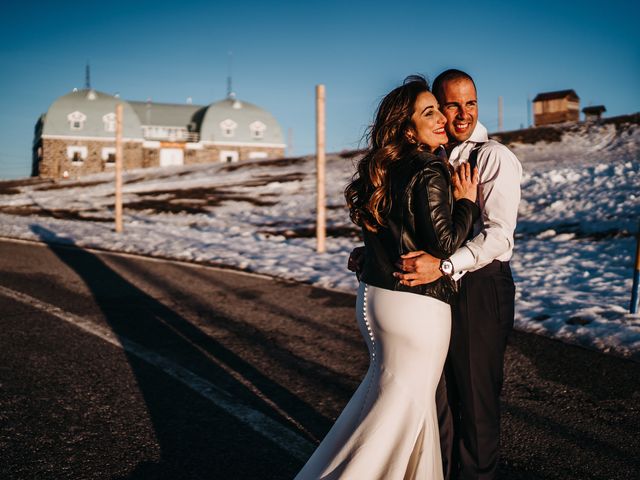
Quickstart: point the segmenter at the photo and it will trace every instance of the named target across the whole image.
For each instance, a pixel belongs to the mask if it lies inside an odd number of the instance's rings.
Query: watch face
[[[442,260],[440,268],[443,273],[447,275],[451,275],[453,272],[453,264],[448,260]]]

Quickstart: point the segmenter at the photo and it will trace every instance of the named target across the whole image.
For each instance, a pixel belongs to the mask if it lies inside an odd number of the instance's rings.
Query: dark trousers
[[[453,309],[451,341],[444,372],[436,393],[445,478],[466,480],[477,479],[494,479],[497,471],[500,428],[500,413],[499,396],[502,388],[504,356],[508,336],[513,328],[515,287],[508,262],[495,261],[477,271],[468,273],[461,279],[459,298]]]

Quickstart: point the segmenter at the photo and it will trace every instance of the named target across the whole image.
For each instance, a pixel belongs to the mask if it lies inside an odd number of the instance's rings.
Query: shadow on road
[[[534,438],[546,432],[550,433],[546,445],[548,452],[547,467],[558,461],[557,456],[564,451],[574,459],[575,467],[572,478],[633,478],[632,472],[640,471],[640,461],[635,453],[640,443],[640,419],[637,413],[637,401],[640,396],[640,364],[627,360],[530,334],[514,331],[509,343],[510,374],[507,379],[506,388],[511,395],[504,399],[504,413]],[[615,465],[616,471],[610,472],[611,465]],[[548,478],[561,478],[556,475]]]
[[[292,418],[287,419],[267,400],[223,367],[229,365],[244,377],[259,385],[261,391],[268,397],[273,396],[289,409],[306,419],[312,418],[324,429],[329,421],[296,396],[263,374],[223,345],[206,334],[172,310],[121,276],[96,256],[80,248],[68,249],[69,240],[58,237],[55,233],[39,226],[33,226],[32,231],[49,244],[50,250],[82,279],[90,291],[110,328],[121,342],[129,339],[165,356],[210,381],[236,398],[249,402],[253,408],[279,420],[293,430]],[[257,468],[254,478],[282,478],[293,475],[298,465],[297,461],[287,457],[286,446],[269,445],[268,441],[226,414],[210,403],[202,402],[204,409],[196,410],[191,404],[184,404],[184,399],[195,397],[192,391],[185,394],[183,387],[172,385],[169,391],[161,390],[167,382],[158,371],[125,350],[127,361],[144,400],[160,451],[159,461],[150,460],[140,463],[132,473],[123,478],[132,479],[231,478],[249,478],[247,469]],[[211,417],[222,419],[212,432],[201,425],[212,426]]]
[[[343,357],[348,354],[354,364],[353,352],[361,352],[361,365],[350,375],[335,370],[326,364],[315,362],[279,344],[273,332],[265,332],[241,318],[226,317],[224,322],[217,322],[217,327],[235,336],[240,336],[251,344],[251,348],[261,351],[270,358],[270,364],[275,367],[287,370],[297,377],[303,377],[315,385],[321,384],[343,398],[350,397],[366,372],[368,365],[368,355],[366,347],[354,322],[346,325],[332,320],[331,314],[335,308],[348,308],[350,313],[355,309],[355,299],[353,295],[334,293],[324,301],[328,319],[320,320],[308,312],[294,312],[283,306],[285,300],[275,301],[270,300],[260,291],[249,289],[242,289],[230,282],[225,282],[219,279],[215,285],[216,289],[227,294],[234,301],[244,301],[248,298],[256,310],[287,319],[292,323],[304,326],[304,330],[314,337],[314,343],[320,344],[327,356]],[[306,425],[316,438],[324,436],[332,424],[326,418],[314,416],[312,411],[302,412],[289,412],[299,422],[306,421]],[[170,279],[162,285],[158,284],[158,279],[148,278],[144,280],[174,298],[184,297],[184,287],[174,280]],[[199,311],[207,311],[207,318],[216,315],[209,304],[197,301],[194,296],[184,300],[189,303],[190,310]],[[196,269],[188,272],[190,282],[210,282],[211,278]],[[311,289],[309,296],[315,299],[320,298],[319,289]],[[129,272],[140,276],[145,272],[129,268]],[[255,378],[256,384],[260,386],[261,378]],[[286,398],[281,398],[282,403],[287,404]]]
[[[562,344],[564,348],[548,349],[545,356],[539,354],[539,344],[530,340],[537,338],[515,332],[518,341],[510,341],[510,346],[518,351],[532,362],[541,378],[576,388],[597,400],[612,398],[619,399],[631,399],[638,394],[640,390],[636,375],[640,370],[640,364],[630,360],[620,358],[610,355],[594,355],[592,350],[572,345],[563,344],[558,340],[549,339],[546,341]],[[566,368],[558,368],[559,365],[566,365]]]

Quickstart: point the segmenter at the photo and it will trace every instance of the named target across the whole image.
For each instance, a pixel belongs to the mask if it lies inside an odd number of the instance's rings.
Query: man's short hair
[[[432,84],[432,92],[437,98],[441,97],[443,86],[445,82],[462,79],[466,79],[471,81],[476,89],[475,83],[470,75],[460,70],[456,69],[448,69],[438,75],[435,79]]]

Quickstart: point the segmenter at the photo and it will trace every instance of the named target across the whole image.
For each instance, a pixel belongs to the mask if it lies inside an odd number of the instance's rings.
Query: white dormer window
[[[224,121],[220,122],[220,126],[222,130],[224,136],[228,137],[232,137],[234,134],[234,132],[237,127],[237,123],[230,119],[225,119]]]
[[[83,113],[78,111],[74,111],[67,116],[68,122],[69,120],[71,130],[82,130],[87,117]]]
[[[259,121],[255,121],[249,125],[249,127],[251,131],[252,138],[256,138],[258,139],[263,138],[264,134],[265,131],[267,127],[266,126],[263,122]]]
[[[115,113],[112,112],[107,114],[102,117],[104,124],[105,131],[110,132],[115,132],[116,128],[116,117]]]

